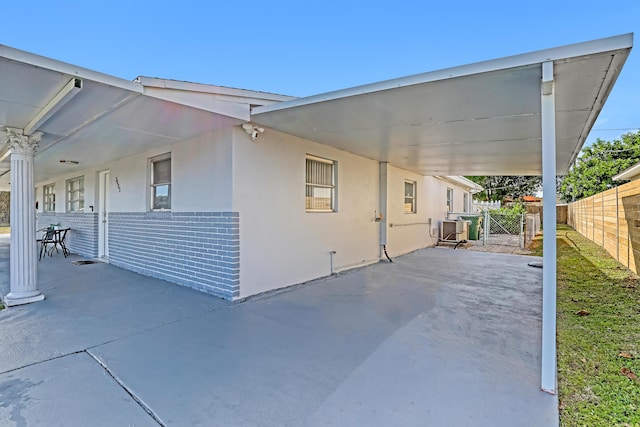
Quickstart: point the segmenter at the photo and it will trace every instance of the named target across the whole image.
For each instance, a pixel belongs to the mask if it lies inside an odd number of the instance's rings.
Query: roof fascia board
[[[200,92],[182,91],[156,87],[144,87],[144,95],[153,98],[185,106],[246,121],[250,121],[250,104],[246,99],[243,103],[236,100],[223,100],[213,98],[213,95],[204,94]]]
[[[628,57],[628,50],[626,54],[621,54],[615,55],[612,59],[604,79],[593,104],[591,111],[583,129],[579,137],[579,142],[573,152],[569,161],[564,169],[569,170],[570,166],[574,163],[580,152],[584,143],[596,121],[599,114],[619,76],[621,70]]]
[[[453,184],[460,185],[464,187],[474,191],[474,192],[478,192],[484,190],[484,188],[478,184],[462,176],[435,176],[435,178],[452,183]]]
[[[186,91],[206,93],[210,94],[223,95],[269,101],[277,101],[279,102],[292,100],[297,98],[291,96],[275,94],[264,92],[249,90],[232,88],[220,86],[189,82],[166,79],[155,78],[140,76],[134,80],[146,87],[150,87]]]
[[[457,181],[473,190],[473,191],[478,192],[484,190],[484,188],[478,184],[468,179],[463,176],[454,176],[450,178],[452,178]]]
[[[76,77],[118,88],[140,93],[142,93],[142,88],[140,84],[113,76],[63,62],[0,44],[0,57],[17,62],[22,63]]]
[[[327,101],[420,84],[490,72],[538,65],[544,62],[561,60],[619,50],[630,49],[633,44],[633,33],[628,33],[621,35],[568,45],[501,58],[414,75],[355,87],[297,99],[255,108],[252,113],[256,115],[264,113],[297,107]]]

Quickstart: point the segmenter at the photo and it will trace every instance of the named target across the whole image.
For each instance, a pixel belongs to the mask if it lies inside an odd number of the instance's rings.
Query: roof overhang
[[[293,99],[280,95],[142,77],[132,81],[122,79],[5,46],[0,45],[0,135],[0,190],[8,190],[10,162],[2,128],[9,127],[28,130],[28,133],[43,132],[36,156],[35,182],[79,170],[100,165],[161,146],[190,139],[220,129],[249,121],[251,105],[261,105]],[[60,159],[73,161],[61,163]]]
[[[633,41],[632,33],[618,36],[436,71],[254,108],[251,115],[252,121],[271,128],[380,161],[384,161],[424,175],[540,175],[542,171],[541,124],[541,91],[542,63],[553,61],[555,87],[557,175],[563,175],[572,164],[583,145],[629,54]]]
[[[473,194],[480,192],[484,190],[484,188],[478,184],[463,176],[457,176],[436,176],[436,178],[448,181],[461,187],[469,191]]]
[[[640,176],[640,163],[636,163],[613,177],[612,180],[617,181],[625,181],[629,180],[629,181],[638,179]]]
[[[77,168],[88,168],[249,121],[283,132],[318,142],[425,175],[539,175],[541,171],[541,80],[543,63],[553,61],[555,90],[557,173],[564,174],[578,154],[625,62],[633,43],[632,34],[608,38],[427,73],[299,99],[259,92],[144,77],[129,81],[8,47],[0,45],[0,128],[5,126],[43,133],[36,159],[36,182],[72,172],[73,162],[59,163],[62,159],[78,162]],[[0,144],[0,190],[8,187],[10,165],[4,144]]]

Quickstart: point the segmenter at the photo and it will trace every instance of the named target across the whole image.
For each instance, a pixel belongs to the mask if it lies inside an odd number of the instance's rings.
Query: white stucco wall
[[[232,128],[227,128],[187,142],[174,145],[172,152],[173,170],[172,183],[172,210],[189,212],[208,211],[232,211],[232,144],[231,140]]]
[[[377,261],[379,252],[379,225],[375,220],[374,212],[379,209],[378,196],[379,191],[378,162],[309,141],[268,130],[254,142],[238,127],[234,133],[233,162],[234,189],[233,198],[234,211],[240,211],[240,232],[241,264],[240,285],[241,297],[330,275],[330,252],[335,251],[334,268],[338,270]],[[306,213],[305,208],[305,157],[309,154],[338,161],[338,211],[331,213]]]
[[[65,181],[69,178],[85,175],[85,213],[93,205],[98,212],[98,175],[100,171],[110,170],[110,211],[129,213],[149,211],[149,158],[170,152],[172,160],[172,212],[240,212],[240,298],[330,275],[333,250],[333,271],[340,271],[378,261],[380,253],[380,222],[375,221],[376,212],[380,214],[379,187],[379,162],[269,129],[254,142],[239,126],[218,131],[193,140],[157,147],[153,150],[93,168],[69,166],[69,172],[54,179],[38,183],[39,212],[43,209],[42,186],[51,182],[56,184],[56,212],[65,213]],[[463,188],[454,181],[433,177],[425,177],[390,165],[388,169],[387,230],[387,250],[391,257],[436,244],[438,235],[439,222],[446,217],[447,188],[454,188],[454,211],[463,212]],[[307,154],[337,161],[337,213],[314,213],[305,211],[305,159]],[[417,183],[417,213],[404,214],[404,183],[406,179]]]
[[[84,176],[85,200],[85,212],[91,212],[89,206],[95,206],[97,193],[97,169],[93,168],[83,168],[78,165],[69,165],[69,172],[52,179],[47,180],[36,183],[36,200],[38,203],[37,213],[42,212],[44,208],[43,203],[43,185],[55,184],[55,192],[56,196],[55,213],[66,213],[66,180],[74,178]]]
[[[388,171],[387,251],[390,256],[397,256],[418,249],[435,245],[438,239],[439,222],[446,218],[447,208],[447,188],[453,188],[453,204],[455,212],[463,212],[463,194],[469,190],[455,182],[431,176],[423,176],[390,165]],[[404,213],[404,185],[406,180],[416,182],[417,213]],[[431,218],[431,225],[428,224]]]
[[[106,170],[110,170],[110,212],[144,212],[148,210],[149,202],[149,158],[171,152],[172,164],[172,211],[182,212],[213,211],[230,211],[232,207],[232,160],[231,129],[224,129],[192,140],[161,146],[147,152],[93,168],[70,165],[68,173],[49,180],[37,183],[37,199],[39,203],[39,212],[43,212],[42,193],[43,184],[55,183],[56,197],[56,212],[62,213],[66,211],[66,179],[84,175],[85,183],[85,212],[90,212],[89,206],[93,206],[97,212],[98,205],[98,172]]]

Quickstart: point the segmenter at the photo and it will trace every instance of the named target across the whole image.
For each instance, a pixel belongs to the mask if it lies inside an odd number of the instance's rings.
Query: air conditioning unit
[[[451,242],[457,242],[465,240],[468,240],[468,222],[461,220],[443,220],[441,223],[441,240]]]

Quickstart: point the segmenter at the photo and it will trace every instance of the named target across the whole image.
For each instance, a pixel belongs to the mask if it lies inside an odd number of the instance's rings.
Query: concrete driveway
[[[204,294],[104,264],[72,265],[77,256],[47,258],[39,262],[39,283],[47,299],[42,302],[0,311],[0,426],[109,426],[140,425],[159,426],[553,426],[558,424],[557,397],[540,392],[541,271],[527,266],[530,257],[436,248],[421,250],[394,260],[394,264],[382,263],[234,305]],[[8,236],[0,236],[0,293],[8,292]]]

